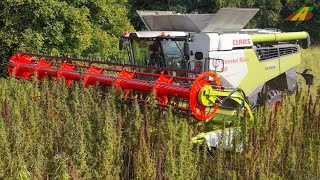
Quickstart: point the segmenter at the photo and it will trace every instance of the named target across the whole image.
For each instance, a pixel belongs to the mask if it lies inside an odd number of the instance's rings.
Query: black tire
[[[280,105],[282,101],[282,92],[277,90],[269,90],[266,95],[266,102],[269,107],[273,107],[274,108]]]

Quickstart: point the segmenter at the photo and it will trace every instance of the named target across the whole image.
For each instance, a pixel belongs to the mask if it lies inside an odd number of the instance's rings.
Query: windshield
[[[182,61],[183,59],[183,55],[182,51],[184,43],[184,41],[162,41],[162,45],[163,53],[167,61],[171,61],[173,60],[178,61]]]
[[[150,40],[136,39],[132,39],[131,43],[132,47],[132,57],[133,55],[132,64],[140,65],[163,68],[177,69],[181,69],[181,65],[184,60],[184,56],[182,52],[184,41],[162,40]]]

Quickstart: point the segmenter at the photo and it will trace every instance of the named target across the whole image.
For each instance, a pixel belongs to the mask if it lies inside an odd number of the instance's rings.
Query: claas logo
[[[312,14],[313,8],[314,7],[300,7],[297,11],[293,13],[288,17],[284,20],[287,21],[305,21],[310,20],[313,16],[313,12]]]

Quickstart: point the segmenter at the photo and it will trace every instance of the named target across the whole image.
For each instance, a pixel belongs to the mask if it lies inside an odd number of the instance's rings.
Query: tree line
[[[131,21],[135,28],[139,30],[144,29],[143,23],[139,19],[135,12],[136,9],[149,10],[171,10],[180,13],[212,13],[217,12],[220,8],[225,7],[252,8],[259,8],[260,10],[247,26],[247,28],[277,28],[283,31],[308,31],[311,35],[313,43],[319,43],[320,37],[320,2],[309,0],[305,1],[273,0],[260,0],[256,1],[252,0],[143,0],[145,1],[137,0],[129,0],[130,6],[129,16]],[[286,21],[284,19],[296,11],[302,6],[313,7],[313,18],[307,21]]]
[[[126,31],[141,30],[145,28],[136,13],[136,10],[172,10],[181,13],[213,13],[222,7],[260,8],[260,10],[253,20],[248,24],[248,28],[277,28],[287,31],[294,31],[303,30],[308,31],[311,35],[313,43],[318,43],[320,36],[320,23],[319,10],[320,3],[313,1],[261,0],[257,1],[251,0],[144,0],[35,0],[4,0],[0,2],[0,44],[1,48],[0,55],[3,63],[7,62],[8,58],[15,52],[19,51],[26,52],[30,52],[34,51],[48,54],[83,57],[84,56],[95,58],[101,57],[108,60],[114,60],[123,58],[123,53],[118,51],[118,37]],[[311,20],[303,22],[284,21],[285,18],[302,6],[309,6],[314,7],[314,16]]]

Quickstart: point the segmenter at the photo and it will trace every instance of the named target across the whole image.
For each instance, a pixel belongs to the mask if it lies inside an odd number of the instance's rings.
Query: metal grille
[[[278,48],[261,48],[257,49],[257,52],[259,60],[261,61],[269,59],[271,59],[279,57],[278,50]]]
[[[283,56],[291,54],[299,52],[298,51],[298,47],[297,46],[293,46],[291,47],[279,48],[279,56]]]
[[[283,56],[289,55],[291,54],[298,53],[299,49],[298,46],[281,46],[279,47],[275,47],[259,48],[256,50],[258,57],[260,61],[276,58]]]

